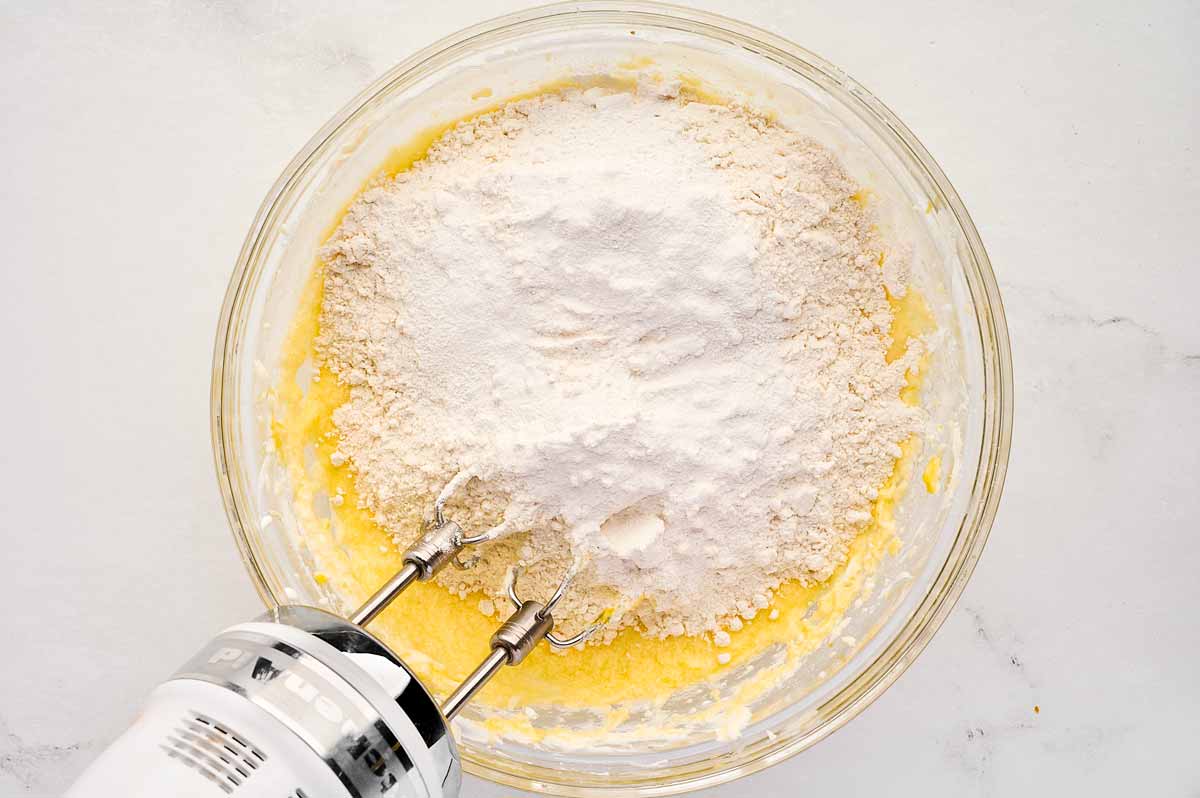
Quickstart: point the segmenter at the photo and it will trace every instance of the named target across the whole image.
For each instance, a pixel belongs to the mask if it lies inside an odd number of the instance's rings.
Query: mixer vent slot
[[[239,733],[206,715],[194,711],[191,715],[185,716],[161,746],[168,756],[195,770],[229,794],[248,779],[267,759],[266,755]]]
[[[287,798],[309,798],[307,794],[304,790],[300,788],[296,788]]]

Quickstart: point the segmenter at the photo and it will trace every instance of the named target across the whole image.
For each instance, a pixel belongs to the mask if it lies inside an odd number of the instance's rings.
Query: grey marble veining
[[[1200,795],[1200,690],[1197,686],[1200,518],[1200,274],[1195,233],[1200,212],[1199,121],[1195,99],[1200,8],[1193,2],[960,4],[947,1],[853,6],[746,0],[702,5],[771,28],[841,65],[894,109],[936,156],[972,210],[997,270],[1011,327],[1017,388],[1014,445],[1005,496],[987,549],[958,607],[913,667],[858,719],[819,746],[780,766],[702,795],[1165,795]],[[259,611],[229,535],[212,473],[207,414],[210,349],[218,308],[240,241],[266,188],[309,135],[372,77],[438,36],[519,5],[513,2],[418,5],[375,0],[353,5],[303,2],[9,4],[0,15],[0,91],[5,260],[0,319],[6,369],[3,389],[5,524],[0,589],[9,611],[0,668],[0,795],[55,796],[131,718],[143,696],[213,632]],[[469,796],[508,796],[512,791],[468,778]]]

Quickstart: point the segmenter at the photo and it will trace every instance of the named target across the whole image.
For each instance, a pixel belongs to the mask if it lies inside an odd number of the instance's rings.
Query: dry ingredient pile
[[[481,612],[499,612],[508,569],[520,564],[522,594],[546,597],[570,567],[579,573],[555,617],[567,634],[608,615],[603,639],[630,625],[652,636],[722,632],[768,606],[773,589],[786,579],[823,580],[844,559],[849,541],[871,521],[871,505],[922,414],[899,394],[918,347],[888,364],[892,312],[886,291],[904,293],[906,258],[884,251],[871,217],[854,198],[858,189],[829,150],[745,108],[685,101],[672,86],[630,92],[595,89],[538,96],[456,125],[412,169],[375,183],[356,200],[327,246],[318,357],[351,391],[334,415],[339,441],[333,464],[352,468],[363,505],[403,548],[419,535],[437,495],[457,473],[465,476],[447,511],[472,534],[500,524],[507,534],[475,550],[482,558],[471,570],[446,569],[438,579],[461,596],[482,593]]]

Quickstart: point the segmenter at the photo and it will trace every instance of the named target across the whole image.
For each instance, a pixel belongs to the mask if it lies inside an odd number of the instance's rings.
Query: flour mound
[[[633,625],[652,635],[699,634],[765,607],[780,581],[825,579],[844,558],[848,542],[870,519],[870,506],[921,414],[898,398],[913,354],[888,364],[890,311],[872,222],[853,198],[857,189],[828,150],[744,109],[687,102],[672,96],[592,90],[523,100],[451,129],[414,168],[372,186],[353,205],[325,249],[325,286],[318,351],[324,366],[350,387],[350,400],[334,413],[341,457],[354,469],[362,501],[402,548],[417,537],[442,486],[464,468],[476,476],[456,494],[448,513],[472,533],[502,523],[513,532],[480,548],[480,564],[467,571],[449,569],[438,577],[451,590],[501,598],[506,570],[522,563],[521,593],[544,597],[573,564],[581,569],[556,618],[567,633],[612,610],[606,636]]]

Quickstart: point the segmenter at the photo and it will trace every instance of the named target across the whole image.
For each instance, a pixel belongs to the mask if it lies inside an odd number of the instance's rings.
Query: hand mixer
[[[569,585],[570,571],[546,603],[519,599],[511,573],[507,590],[516,611],[491,635],[491,652],[439,708],[409,666],[363,628],[415,581],[430,579],[468,546],[491,539],[504,531],[499,527],[471,537],[442,512],[447,497],[463,480],[455,479],[438,498],[433,527],[403,553],[403,568],[347,619],[307,606],[281,606],[252,622],[225,629],[153,692],[136,721],[97,759],[66,794],[68,798],[171,796],[178,798],[440,798],[459,795],[462,768],[448,722],[505,665],[519,665],[543,638],[555,648],[576,645],[599,627],[593,626],[566,640],[554,636],[552,612]]]

